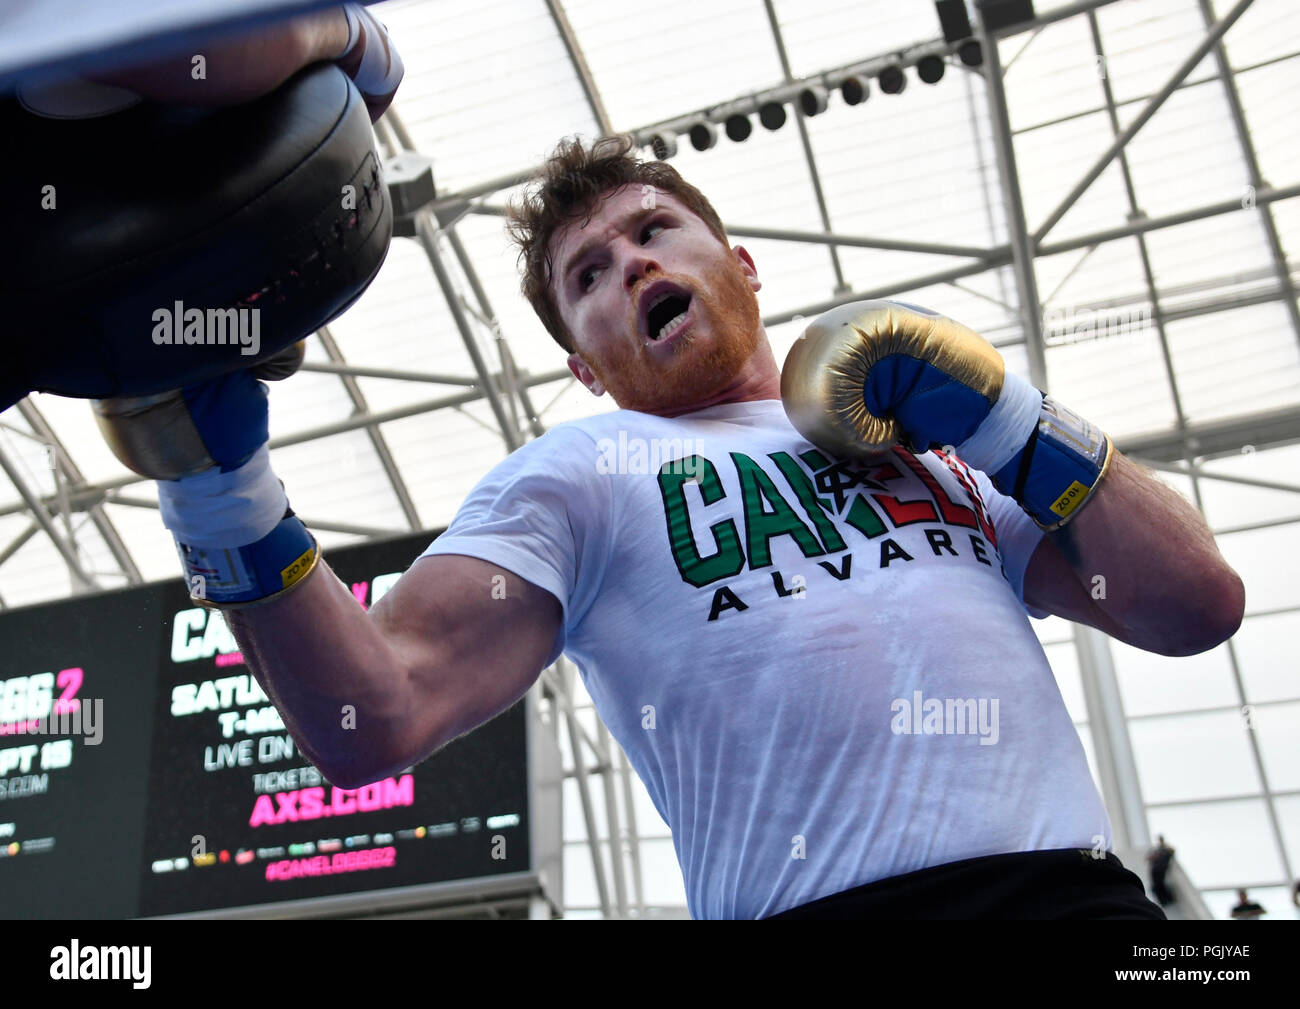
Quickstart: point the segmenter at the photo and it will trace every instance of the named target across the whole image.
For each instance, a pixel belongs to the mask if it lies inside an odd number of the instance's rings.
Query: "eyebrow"
[[[584,241],[568,262],[562,271],[561,283],[566,286],[572,273],[587,257],[593,250],[603,245],[608,240],[600,237],[591,237]],[[657,207],[650,209],[642,208],[627,214],[617,222],[619,234],[624,231],[633,223],[637,222],[668,208]]]

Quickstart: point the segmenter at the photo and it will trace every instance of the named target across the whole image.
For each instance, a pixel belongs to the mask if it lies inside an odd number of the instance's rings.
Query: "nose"
[[[638,245],[634,245],[625,258],[623,269],[625,289],[630,292],[639,282],[653,273],[663,273],[662,269],[654,258],[646,253],[644,249]]]

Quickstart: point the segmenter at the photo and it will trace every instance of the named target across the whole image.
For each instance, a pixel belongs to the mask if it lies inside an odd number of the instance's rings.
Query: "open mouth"
[[[651,300],[645,316],[646,322],[646,334],[651,342],[658,342],[670,337],[685,323],[692,300],[690,294],[669,290],[654,296]]]

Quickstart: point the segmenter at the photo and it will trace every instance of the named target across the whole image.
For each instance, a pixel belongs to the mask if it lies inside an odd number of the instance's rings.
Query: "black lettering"
[[[947,531],[940,529],[926,529],[925,534],[929,542],[934,555],[939,556],[941,548],[947,550],[952,556],[957,556],[956,550],[952,547],[949,535]]]
[[[912,556],[906,553],[894,540],[886,538],[881,544],[881,551],[880,568],[887,567],[892,559],[900,558],[907,561],[913,560]]]
[[[991,566],[990,562],[987,558],[985,551],[985,543],[977,536],[972,534],[969,537],[977,559],[982,563]]]
[[[829,573],[838,580],[847,580],[850,575],[852,558],[852,554],[845,554],[840,567],[838,570],[831,562],[825,561],[818,562],[818,565],[825,569]]]
[[[741,611],[748,609],[748,605],[744,603],[736,594],[726,587],[721,587],[715,591],[708,621],[715,621],[721,612],[727,609],[734,609]]]
[[[783,598],[792,595],[794,590],[785,587],[782,574],[778,571],[773,571],[771,575],[775,589],[779,597]],[[711,616],[710,619],[715,619]]]

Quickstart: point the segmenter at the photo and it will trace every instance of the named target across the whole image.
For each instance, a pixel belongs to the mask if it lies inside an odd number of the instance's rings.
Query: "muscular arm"
[[[348,42],[348,26],[341,8],[333,8],[216,39],[211,43],[149,63],[88,75],[89,80],[125,88],[153,101],[193,105],[220,105],[237,104],[270,92],[303,67],[316,62],[333,60]],[[194,57],[203,56],[206,75],[196,80]]]
[[[1203,518],[1187,501],[1148,472],[1116,451],[1107,475],[1080,514],[1060,530],[1046,534],[1031,559],[1025,577],[1025,600],[1032,606],[1099,629],[1130,645],[1164,655],[1183,656],[1206,651],[1230,637],[1239,627],[1244,611],[1244,588],[1240,578],[1224,561]]]
[[[279,711],[303,754],[336,786],[357,787],[408,767],[512,705],[537,679],[553,645],[561,618],[560,604],[551,594],[492,564],[467,557],[450,555],[421,558],[367,613],[348,588],[323,562],[294,590],[274,601],[224,614],[250,669]]]

